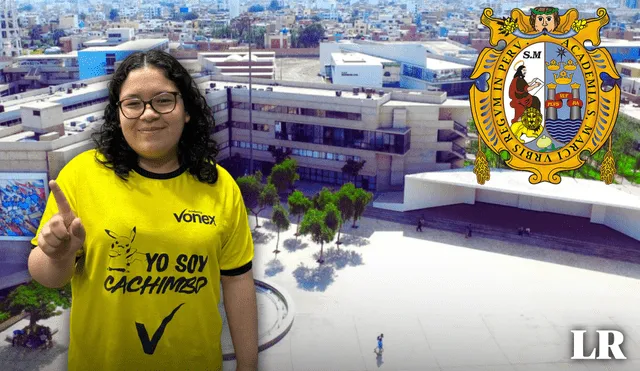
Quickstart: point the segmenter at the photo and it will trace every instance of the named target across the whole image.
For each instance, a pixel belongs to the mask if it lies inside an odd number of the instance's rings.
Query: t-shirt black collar
[[[142,168],[136,164],[133,169],[137,173],[144,177],[154,179],[158,179],[162,180],[171,179],[177,177],[186,171],[188,167],[185,165],[181,165],[180,168],[168,173],[156,173],[146,170]]]

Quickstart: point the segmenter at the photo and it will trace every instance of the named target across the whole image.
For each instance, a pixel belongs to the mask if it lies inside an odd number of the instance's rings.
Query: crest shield
[[[573,8],[561,16],[556,8],[540,7],[532,10],[529,16],[514,8],[509,18],[492,18],[492,9],[484,9],[481,21],[491,29],[491,44],[500,48],[485,48],[480,55],[471,78],[486,83],[473,85],[470,92],[472,112],[479,135],[479,144],[484,143],[495,152],[501,154],[510,168],[532,172],[529,181],[533,184],[545,181],[556,184],[560,182],[558,172],[578,168],[584,164],[583,154],[593,154],[603,146],[610,135],[616,120],[620,94],[619,86],[604,88],[601,74],[607,74],[614,79],[620,79],[610,56],[604,48],[587,48],[584,43],[589,40],[594,47],[600,44],[599,31],[609,20],[606,9],[598,9],[597,18],[578,20],[578,12]],[[483,153],[479,150],[474,171],[481,185],[489,179],[488,166]],[[604,164],[602,178],[609,184],[614,176],[610,164]]]

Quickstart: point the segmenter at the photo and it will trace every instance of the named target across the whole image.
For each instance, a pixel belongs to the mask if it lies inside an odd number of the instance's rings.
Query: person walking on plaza
[[[383,347],[383,339],[384,335],[382,334],[380,334],[377,338],[377,346],[374,350],[374,353],[378,354],[382,354],[384,350]]]
[[[420,218],[417,223],[417,226],[416,231],[422,232],[423,220],[424,219]]]

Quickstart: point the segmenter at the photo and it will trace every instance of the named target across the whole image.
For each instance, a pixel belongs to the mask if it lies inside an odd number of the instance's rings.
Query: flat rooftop
[[[381,58],[376,57],[361,53],[355,52],[336,52],[331,54],[331,56],[336,65],[342,65],[346,66],[351,65],[380,65],[383,63],[389,63],[393,61],[387,59]]]
[[[16,110],[19,110],[21,106],[30,105],[34,102],[40,100],[50,101],[54,103],[63,98],[67,98],[92,92],[107,89],[109,81],[101,81],[99,82],[89,84],[85,87],[73,89],[72,93],[68,94],[66,91],[57,91],[52,94],[45,93],[26,97],[19,99],[8,99],[0,102],[5,106],[5,112]]]
[[[80,52],[91,51],[101,51],[122,50],[126,51],[135,50],[142,50],[149,49],[160,44],[170,41],[167,39],[140,39],[138,40],[128,41],[118,45],[112,46],[105,46],[91,47],[83,50]]]
[[[620,66],[621,67],[625,67],[629,68],[640,69],[640,63],[628,62],[620,62],[616,64]]]
[[[622,39],[610,39],[605,38],[601,39],[601,44],[597,47],[640,47],[640,40],[635,40],[631,41]]]
[[[453,62],[432,58],[426,57],[426,67],[427,69],[440,71],[441,70],[469,69],[473,69],[473,66],[466,65],[459,63]]]
[[[441,107],[464,108],[469,108],[471,103],[467,100],[447,99],[441,104],[418,102],[399,100],[392,100],[384,104],[383,106],[392,107],[398,106],[399,107],[405,107],[409,106],[418,107],[422,106],[425,107],[430,107],[434,106]],[[434,93],[440,94],[443,92],[435,92]]]
[[[61,54],[46,54],[24,55],[15,58],[19,61],[30,60],[35,60],[58,59],[73,59],[78,57],[78,51],[72,51],[72,52]]]
[[[32,102],[21,105],[20,107],[28,108],[31,109],[31,108],[38,109],[44,109],[60,105],[61,104],[56,102],[50,101],[34,101],[36,102]]]
[[[268,87],[272,88],[274,92],[315,96],[336,97],[335,92],[338,88],[327,90],[302,87],[278,86],[259,84],[254,83],[251,87],[258,89],[266,89]],[[199,88],[204,89],[208,89],[211,83],[216,83],[216,87],[220,89],[224,88],[224,86],[232,86],[234,87],[238,85],[247,86],[248,90],[248,83],[233,82],[217,80],[211,80],[199,84]],[[361,92],[355,97],[351,91],[343,90],[341,98],[357,99],[364,100],[378,100],[381,98],[377,94],[373,94],[371,99],[366,99],[366,94]]]
[[[491,178],[483,185],[478,184],[472,167],[466,167],[457,169],[435,172],[430,172],[408,175],[407,178],[419,179],[437,183],[474,188],[504,193],[521,194],[537,197],[586,204],[617,207],[627,209],[640,210],[640,198],[608,185],[601,181],[569,178],[563,176],[561,183],[556,185],[546,182],[538,184],[530,184],[528,179],[531,173],[506,169],[491,169]]]
[[[421,43],[424,47],[438,54],[444,55],[445,52],[454,52],[467,51],[468,49],[464,47],[459,46],[449,41],[426,41]]]

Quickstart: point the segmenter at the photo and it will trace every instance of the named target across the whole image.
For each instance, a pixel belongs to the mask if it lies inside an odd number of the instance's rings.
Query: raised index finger
[[[58,207],[58,211],[63,217],[65,221],[65,225],[72,222],[75,216],[70,206],[66,197],[61,189],[55,180],[51,180],[49,183],[50,188],[56,201]]]

